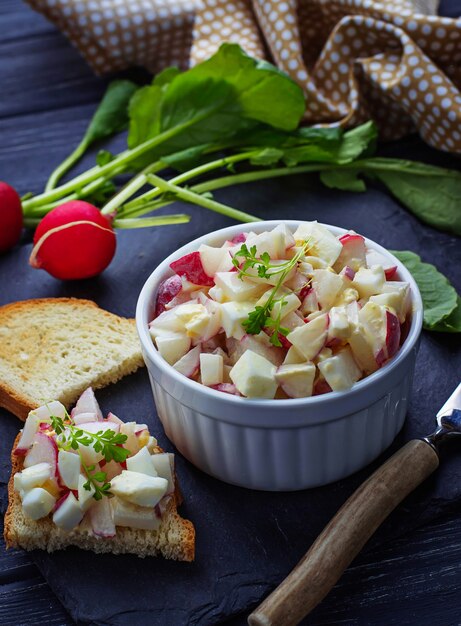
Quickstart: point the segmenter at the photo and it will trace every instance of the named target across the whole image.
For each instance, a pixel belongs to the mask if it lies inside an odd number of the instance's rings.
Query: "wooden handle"
[[[293,626],[299,623],[330,591],[350,563],[354,559],[371,536],[397,505],[435,470],[439,464],[439,459],[435,450],[427,443],[421,440],[412,440],[395,454],[355,491],[325,528],[302,559],[288,576],[275,590],[248,618],[249,626]]]

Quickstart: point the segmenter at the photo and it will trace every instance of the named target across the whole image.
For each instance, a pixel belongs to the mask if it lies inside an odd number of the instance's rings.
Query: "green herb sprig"
[[[67,413],[65,419],[52,415],[50,417],[51,425],[58,436],[56,440],[58,448],[65,450],[74,450],[78,452],[81,459],[82,466],[88,479],[83,488],[89,491],[92,486],[95,490],[93,496],[96,500],[100,500],[103,496],[110,496],[110,482],[107,482],[107,474],[99,470],[95,472],[95,465],[88,466],[84,463],[80,450],[80,446],[92,447],[97,453],[102,453],[106,462],[113,461],[120,463],[125,461],[131,452],[122,446],[128,440],[126,435],[109,430],[102,430],[95,433],[91,433],[74,425]]]
[[[246,244],[242,244],[241,248],[235,253],[232,262],[242,280],[245,276],[254,277],[248,270],[252,268],[256,269],[259,278],[269,278],[275,275],[279,275],[276,283],[271,291],[267,300],[263,305],[257,305],[254,310],[250,312],[247,319],[243,321],[242,325],[247,333],[255,335],[260,333],[267,326],[273,331],[270,337],[270,343],[278,348],[282,346],[279,335],[287,336],[290,331],[281,325],[282,309],[287,304],[284,295],[277,297],[277,293],[289,273],[306,253],[310,246],[309,241],[305,241],[292,259],[280,264],[273,263],[268,252],[263,252],[258,258],[256,246],[252,246],[249,250]],[[271,317],[271,313],[276,303],[280,303],[279,312],[275,318]],[[241,264],[237,257],[245,259]]]

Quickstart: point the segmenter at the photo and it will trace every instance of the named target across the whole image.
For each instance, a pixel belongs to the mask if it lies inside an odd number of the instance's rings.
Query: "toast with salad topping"
[[[17,302],[0,307],[0,405],[24,421],[29,412],[50,398],[56,398],[68,408],[88,386],[99,388],[115,382],[144,365],[134,320],[122,318],[99,308],[93,301],[71,298],[48,298]]]
[[[194,558],[195,531],[191,522],[180,517],[176,510],[181,500],[174,469],[174,456],[163,452],[144,424],[122,421],[111,413],[104,420],[91,388],[84,392],[70,416],[60,402],[54,401],[30,412],[23,429],[16,439],[12,453],[12,472],[8,487],[9,503],[5,518],[4,534],[7,547],[21,547],[27,550],[42,549],[50,552],[72,546],[100,553],[131,553],[141,557],[161,555],[169,559],[191,562]]]

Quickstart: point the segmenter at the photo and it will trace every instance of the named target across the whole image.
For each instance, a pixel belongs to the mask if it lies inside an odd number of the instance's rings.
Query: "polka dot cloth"
[[[383,139],[396,139],[416,129],[430,145],[449,152],[461,153],[461,20],[436,16],[438,0],[93,0],[28,0],[31,5],[52,20],[73,42],[98,74],[116,71],[134,65],[143,66],[154,73],[171,64],[184,68],[212,55],[224,40],[239,43],[250,55],[270,58],[303,87],[307,98],[306,123],[336,126],[352,126],[371,118],[377,122]]]

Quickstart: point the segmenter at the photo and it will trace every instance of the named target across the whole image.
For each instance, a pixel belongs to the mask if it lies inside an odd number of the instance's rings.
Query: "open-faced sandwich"
[[[12,472],[9,484],[9,504],[5,519],[5,540],[8,547],[21,547],[28,550],[39,548],[51,551],[73,546],[97,552],[132,553],[141,557],[161,555],[170,559],[188,561],[194,560],[195,532],[192,523],[180,517],[176,510],[181,500],[174,469],[174,455],[163,452],[145,424],[123,421],[110,412],[104,419],[91,387],[81,395],[70,415],[59,401],[52,401],[30,412],[23,429],[16,439],[12,453]]]

